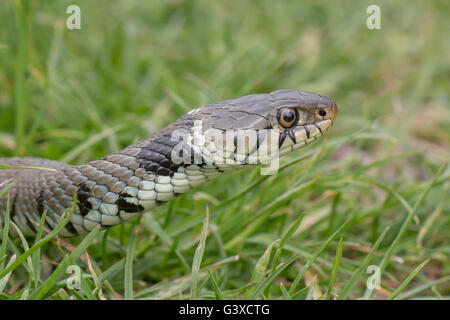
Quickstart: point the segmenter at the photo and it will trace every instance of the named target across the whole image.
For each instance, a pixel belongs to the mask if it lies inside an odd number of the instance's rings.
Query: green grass
[[[0,299],[192,299],[450,299],[450,169],[445,163],[450,157],[450,49],[448,15],[450,7],[447,1],[323,1],[147,1],[16,1],[7,1],[0,12],[0,157],[36,156],[78,164],[104,156],[153,133],[192,108],[221,99],[285,88],[296,88],[331,96],[340,107],[338,119],[325,138],[282,159],[282,168],[276,176],[260,176],[258,167],[222,176],[129,223],[104,231],[95,230],[84,238],[60,239],[44,231],[35,239],[10,238],[7,233],[17,230],[8,218],[0,229]],[[82,13],[81,31],[65,29],[66,6],[79,3]],[[366,29],[366,7],[378,3],[382,13],[382,30]],[[368,265],[381,267],[381,289],[369,290],[366,285]],[[80,266],[80,290],[67,287],[67,266]],[[0,197],[8,191],[0,185]]]

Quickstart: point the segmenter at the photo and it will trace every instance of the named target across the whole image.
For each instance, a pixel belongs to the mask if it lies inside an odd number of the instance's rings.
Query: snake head
[[[218,165],[222,161],[230,164],[235,161],[242,165],[266,163],[276,157],[281,156],[310,143],[323,135],[328,128],[333,124],[337,116],[338,108],[332,100],[322,95],[296,90],[284,89],[265,94],[254,94],[210,104],[193,110],[179,119],[175,124],[180,127],[189,128],[187,134],[190,138],[182,140],[188,141],[188,148],[202,154],[203,163]],[[229,166],[237,169],[236,163]]]
[[[279,90],[271,93],[273,97],[269,119],[271,128],[279,131],[279,145],[280,151],[285,153],[299,148],[308,144],[324,134],[331,125],[335,122],[338,112],[338,108],[334,101],[324,96],[312,93],[293,90]]]

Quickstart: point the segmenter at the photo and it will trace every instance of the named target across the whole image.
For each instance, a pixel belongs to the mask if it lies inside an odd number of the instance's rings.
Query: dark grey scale
[[[10,217],[12,217],[13,218],[16,214],[17,210],[16,209],[16,202],[17,196],[13,195],[13,197],[10,197]]]
[[[45,203],[48,210],[47,215],[49,219],[52,219],[52,221],[56,221],[59,217],[56,210],[59,203],[57,198],[55,198],[54,193],[58,188],[58,186],[54,180],[54,178],[50,179],[49,180],[48,185],[51,191],[52,189],[53,191],[48,199],[47,199]],[[54,227],[54,225],[51,226]]]
[[[35,222],[39,223],[41,215],[39,213],[37,209],[37,201],[34,200],[29,202],[26,205],[28,211],[26,212],[33,217],[34,221],[37,221]]]
[[[54,189],[55,191],[59,186],[56,182],[54,178],[54,177],[51,178],[47,180],[47,185],[51,191],[51,196],[53,196]]]
[[[107,176],[107,174],[103,168],[103,164],[107,163],[109,162],[96,160],[97,161],[90,162],[89,165],[92,168],[84,169],[82,173],[87,177],[88,177],[90,181],[95,181],[95,185],[100,185],[104,184],[99,180],[103,179],[107,180],[107,177],[104,178],[102,177]],[[87,185],[90,189],[94,188],[87,184]],[[119,166],[116,168],[120,168]]]
[[[105,161],[106,163],[103,168],[104,171],[108,165],[113,165],[117,164],[115,162],[120,156],[117,152],[112,154],[111,154],[107,156],[101,158],[96,161]]]
[[[120,194],[126,186],[126,183],[122,181],[119,179],[117,179],[117,180],[114,184],[110,186],[110,191],[117,194]]]
[[[178,172],[177,171],[179,167],[179,166],[175,164],[171,164],[169,168],[167,168],[171,170],[170,171],[174,172]]]
[[[108,155],[96,160],[91,161],[87,164],[89,164],[100,170],[104,170],[105,168],[106,167],[112,163],[106,158],[112,157],[115,153],[114,154]]]
[[[122,160],[119,162],[120,164],[121,165],[128,168],[129,169],[134,171],[135,170],[139,167],[139,165],[135,160],[135,159],[129,156],[124,156]]]
[[[146,175],[147,171],[143,168],[142,167],[138,168],[135,172],[135,175],[140,178],[142,178]]]
[[[173,147],[162,143],[160,143],[153,146],[148,150],[151,150],[165,156],[168,159],[170,159]],[[178,140],[177,143],[179,142]]]
[[[257,149],[259,149],[261,145],[261,144],[265,139],[267,134],[267,130],[257,130]]]
[[[70,198],[70,199],[74,199],[73,198],[77,192],[78,190],[78,189],[75,185],[72,185],[68,186],[65,190],[65,192],[66,196]]]
[[[89,167],[93,168],[96,170],[88,169],[84,168],[84,166],[80,166],[80,170],[82,175],[86,176],[88,179],[97,181],[99,184],[99,180],[104,176],[108,174],[108,172],[104,169],[108,168],[109,163],[111,162],[100,160],[96,160],[88,163]]]
[[[79,234],[78,233],[74,226],[73,227],[73,223],[69,221],[65,226],[66,229],[73,235]]]
[[[88,178],[84,176],[80,173],[79,175],[75,176],[74,180],[73,178],[73,183],[76,185],[81,185],[81,184],[86,182],[88,179]]]
[[[123,173],[120,177],[121,180],[125,182],[129,180],[133,175],[134,177],[134,171],[129,169],[125,167],[126,170]]]
[[[62,190],[64,189],[58,188],[54,191],[53,195],[54,193],[54,197],[56,197],[58,199],[62,198],[62,196],[66,193]]]
[[[69,168],[64,170],[64,171],[67,175],[68,179],[70,179],[73,183],[75,179],[81,176],[81,174],[77,167],[73,167]]]
[[[183,167],[188,167],[192,164],[196,164],[197,166],[202,167],[207,164],[203,161],[203,157],[200,153],[200,155],[193,150],[191,148],[191,162],[187,164],[183,164]],[[198,163],[198,159],[202,160],[200,161],[202,162]]]
[[[121,194],[116,203],[120,211],[121,210],[122,210],[128,213],[138,212],[142,212],[144,211],[144,207],[140,205],[136,205],[128,202],[126,199],[127,197],[131,197],[130,195],[126,194]]]
[[[73,182],[69,179],[67,177],[66,173],[64,173],[57,177],[58,183],[63,190],[65,190],[72,185]]]
[[[92,208],[92,204],[88,201],[89,197],[90,190],[85,184],[81,184],[79,187],[77,194],[77,204],[79,208],[81,216],[85,216]]]
[[[127,182],[127,185],[133,187],[138,187],[140,183],[142,180],[142,179],[136,176],[131,177]]]
[[[26,223],[28,227],[32,232],[36,232],[37,230],[36,226],[34,226],[30,220],[31,219],[25,219]]]
[[[94,167],[89,164],[81,166],[80,167],[81,171],[82,175],[83,175],[89,178],[89,179],[93,179],[91,178],[94,177],[98,174],[98,170]]]
[[[295,145],[296,143],[296,139],[294,131],[292,129],[288,129],[290,130],[287,130],[289,136],[293,142]]]
[[[116,164],[112,162],[108,161],[104,161],[104,163],[106,164],[102,165],[102,171],[106,174],[112,175],[112,173],[119,165]]]
[[[157,169],[156,172],[157,175],[165,176],[169,176],[173,175],[174,171],[173,173],[170,169],[167,168],[161,167]]]
[[[90,180],[90,179],[85,182],[84,183],[87,188],[92,189],[96,184],[95,180]]]
[[[105,186],[112,180],[110,179],[115,179],[112,176],[112,175],[104,173],[104,174],[99,177],[97,181],[100,184]]]
[[[142,148],[140,153],[138,154],[137,163],[139,163],[140,167],[145,168],[149,172],[164,176],[171,176],[177,171],[180,166],[173,163],[171,159],[172,157],[172,150],[180,141],[172,139],[170,137],[162,135],[158,137],[146,146]]]
[[[310,131],[308,127],[309,126],[303,126],[304,128],[308,139],[310,139]]]
[[[144,158],[148,160],[156,163],[160,166],[169,169],[172,164],[171,159],[170,161],[171,155],[172,154],[167,154],[160,152],[162,151],[161,149],[163,148],[156,148],[155,150],[153,149],[147,149],[143,152],[146,155],[142,154]]]
[[[283,131],[279,136],[279,147],[281,147],[288,135],[287,130]]]
[[[51,214],[52,213],[50,209],[47,214],[46,219],[47,225],[48,225],[50,230],[54,228],[55,228],[57,219],[56,221],[54,218]]]
[[[152,150],[145,150],[139,155],[144,159],[151,162],[158,163],[167,158],[164,155],[160,154],[159,153]]]
[[[113,176],[108,174],[108,179],[104,179],[106,180],[104,184],[109,190],[110,188],[110,191],[112,191],[111,188],[113,188],[116,183],[119,182],[119,179]]]
[[[48,212],[47,213],[47,217],[49,218],[49,222],[53,229],[55,226],[57,221],[59,220],[60,216],[57,212],[56,209],[57,211],[58,200],[54,198],[51,198],[51,199],[47,201],[47,208]]]
[[[37,207],[36,205],[36,207],[38,212],[41,217],[45,210],[44,206],[43,201],[44,203],[44,193],[42,188],[40,191],[39,197],[36,200]]]
[[[91,190],[90,195],[99,199],[103,198],[108,191],[106,187],[104,185],[100,184],[99,184],[95,186]]]
[[[41,216],[44,212],[44,210],[48,210],[46,216],[48,217],[50,210],[48,206],[47,205],[47,201],[52,195],[52,194],[49,189],[50,188],[41,188],[39,194],[39,195],[36,200],[36,208],[38,212],[38,215]],[[49,231],[51,228],[51,226],[47,218],[46,219],[44,223],[44,227],[46,227]],[[49,183],[47,183],[47,180],[44,176],[41,181],[41,186],[45,186]],[[37,222],[40,222],[40,218],[39,221]]]
[[[172,164],[170,160],[166,158],[163,159],[163,160],[158,163],[163,167],[167,169],[169,169],[171,165]]]
[[[149,172],[157,173],[156,172],[160,166],[156,163],[152,161],[139,160],[140,164],[143,168],[144,168]]]
[[[133,145],[125,148],[120,151],[116,152],[116,154],[127,156],[134,159],[139,153],[140,151],[140,147],[138,142],[136,145]]]
[[[62,214],[62,212],[59,212],[59,200],[57,198],[53,197],[47,201],[47,204],[49,208],[50,208],[52,212],[50,213]]]
[[[97,174],[97,177],[106,174],[111,174],[118,177],[120,176],[128,170],[134,170],[139,166],[135,162],[130,156],[116,153],[107,157],[102,158],[101,160],[97,160],[93,162],[90,162],[90,164],[94,165],[101,174]]]
[[[119,165],[111,172],[112,176],[116,177],[122,180],[122,178],[128,170],[128,169]]]

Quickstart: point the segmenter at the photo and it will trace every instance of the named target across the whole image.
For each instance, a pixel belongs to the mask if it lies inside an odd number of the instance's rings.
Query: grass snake
[[[0,190],[13,180],[15,184],[9,191],[11,219],[26,236],[36,234],[42,214],[46,210],[45,228],[52,230],[65,210],[72,207],[74,196],[77,200],[74,213],[60,235],[68,237],[87,233],[98,225],[104,228],[119,224],[172,199],[224,173],[251,165],[267,163],[312,142],[322,135],[335,121],[338,111],[336,104],[330,99],[321,95],[295,90],[282,89],[266,94],[254,94],[209,104],[190,111],[168,126],[145,139],[122,150],[82,165],[70,165],[56,161],[37,158],[0,158],[0,163],[10,166],[27,166],[49,168],[54,170],[18,169],[0,170]],[[7,194],[0,198],[0,223],[4,220],[7,203]]]

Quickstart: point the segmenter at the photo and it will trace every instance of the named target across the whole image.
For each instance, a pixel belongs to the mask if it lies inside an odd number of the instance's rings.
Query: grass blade
[[[54,271],[38,289],[35,294],[30,298],[35,299],[41,299],[45,297],[49,294],[52,294],[51,290],[54,285],[65,275],[66,270],[69,265],[70,261],[75,261],[81,256],[98,234],[100,230],[100,226],[97,226],[91,231],[73,251],[70,255],[65,257]]]
[[[2,258],[6,255],[6,251],[8,242],[9,235],[10,217],[10,199],[8,194],[5,218],[2,233],[2,241],[0,249],[0,258]],[[0,264],[0,269],[3,269],[3,260]],[[2,276],[0,276],[1,280]]]
[[[213,283],[213,287],[215,294],[216,301],[217,300],[223,300],[225,299],[221,290],[214,276],[210,270],[208,270],[208,272],[212,285]]]
[[[19,44],[15,68],[14,87],[14,98],[16,107],[15,118],[15,130],[17,145],[16,153],[21,153],[23,147],[26,122],[27,109],[28,105],[27,98],[28,96],[26,86],[26,81],[25,77],[28,65],[28,31],[26,19],[26,10],[23,6],[28,4],[18,0],[16,2],[16,20],[19,40]]]
[[[126,257],[125,263],[124,276],[124,297],[127,301],[133,299],[133,262],[135,253],[136,239],[136,235],[134,231],[135,223],[132,227],[131,233],[129,239]]]
[[[37,286],[40,281],[40,273],[41,267],[40,262],[41,250],[39,247],[32,255],[32,263],[35,277],[34,280],[34,287],[37,288]],[[41,239],[44,228],[45,220],[47,214],[47,210],[44,210],[42,215],[41,218],[39,226],[35,239],[34,244],[38,243]]]
[[[392,300],[396,298],[401,292],[411,281],[420,271],[430,260],[431,259],[428,259],[423,262],[411,272],[408,276],[392,293],[388,298],[388,300]]]
[[[380,235],[363,261],[357,269],[352,275],[347,283],[341,291],[339,295],[338,300],[343,300],[347,298],[350,292],[356,284],[360,277],[362,273],[366,270],[367,266],[370,262],[374,254],[382,242],[386,235],[390,227],[386,227],[386,228]]]
[[[383,257],[383,258],[379,265],[381,274],[384,271],[401,240],[420,207],[428,194],[437,181],[440,176],[447,166],[448,162],[444,162],[441,166],[438,171],[434,176],[432,180],[427,187],[422,193],[412,209],[407,216],[395,238]],[[364,295],[365,298],[369,298],[373,290],[367,289]]]
[[[326,242],[324,242],[321,246],[313,255],[308,261],[294,280],[291,286],[290,285],[289,293],[292,295],[300,280],[301,280],[308,269],[316,259],[325,249],[332,240],[341,233],[352,220],[348,220],[334,233],[330,236]]]
[[[66,211],[58,222],[54,230],[45,237],[32,246],[31,248],[18,257],[14,263],[4,269],[0,274],[0,279],[4,277],[8,273],[13,270],[18,266],[34,252],[52,239],[57,236],[57,235],[64,227],[69,221],[73,211],[70,211],[66,216]]]
[[[333,267],[331,279],[330,279],[328,287],[326,296],[326,300],[330,300],[333,287],[334,287],[335,280],[339,267],[342,254],[342,248],[343,236],[341,236],[337,247],[336,254],[335,262]]]
[[[407,299],[417,294],[434,286],[438,284],[446,283],[450,282],[450,275],[429,282],[417,287],[410,290],[400,295],[398,295],[397,300],[402,300]]]
[[[287,268],[300,256],[300,254],[296,254],[288,259],[287,261],[283,263],[261,283],[257,285],[251,297],[252,300],[255,299],[260,296],[267,286],[269,285]]]
[[[195,299],[198,295],[198,275],[203,257],[206,241],[208,231],[209,221],[209,210],[206,206],[206,215],[203,226],[199,243],[196,249],[193,261],[192,269],[191,274],[191,285],[190,300]]]
[[[286,300],[292,300],[292,297],[287,290],[282,282],[281,282],[279,287],[281,292],[283,296]]]
[[[52,171],[56,172],[56,170],[51,168],[40,167],[28,166],[11,166],[5,165],[0,163],[0,170],[6,170],[19,169],[36,170],[41,170]]]
[[[257,262],[254,268],[250,282],[260,283],[263,279],[265,274],[266,268],[269,262],[271,252],[273,247],[280,242],[279,238],[269,245],[263,254]],[[253,292],[255,288],[251,287],[248,292],[247,294],[247,298],[251,297]]]
[[[12,271],[11,271],[2,278],[0,280],[0,294],[3,293],[4,288],[5,288],[12,273]],[[7,268],[8,267],[13,263],[15,262],[17,256],[15,255],[17,254],[13,254],[7,264]]]
[[[401,228],[396,237],[387,251],[380,263],[381,272],[383,272],[394,252],[401,238],[402,238],[413,219],[417,211],[422,204],[425,198],[440,176],[446,167],[447,166],[447,162],[443,164],[435,175],[430,183],[426,189],[421,195],[414,206],[412,210],[406,218],[404,222],[401,227]]]

